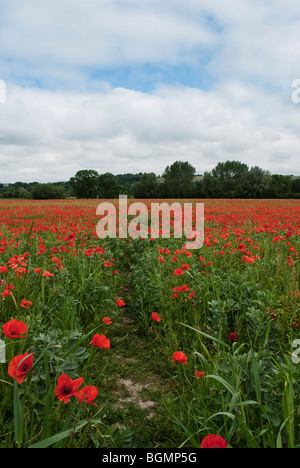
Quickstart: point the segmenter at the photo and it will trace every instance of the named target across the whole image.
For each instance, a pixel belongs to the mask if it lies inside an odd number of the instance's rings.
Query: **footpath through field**
[[[131,292],[129,284],[130,272],[127,264],[123,265],[124,271],[120,271],[124,278],[123,286],[119,293],[126,305],[120,309],[118,316],[109,327],[109,337],[111,344],[109,352],[101,355],[100,364],[106,376],[105,381],[100,374],[98,378],[99,382],[98,386],[101,390],[101,397],[106,409],[106,419],[105,424],[109,424],[111,431],[109,437],[103,438],[100,444],[108,447],[153,448],[168,448],[177,447],[182,437],[174,421],[173,412],[177,413],[178,409],[171,406],[177,406],[174,389],[176,393],[176,383],[170,375],[168,375],[155,345],[141,333],[139,323],[132,314],[130,304]]]

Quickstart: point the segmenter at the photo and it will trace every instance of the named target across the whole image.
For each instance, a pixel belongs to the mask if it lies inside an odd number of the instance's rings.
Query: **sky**
[[[298,0],[190,0],[44,0],[0,0],[0,183],[67,181],[80,170],[89,169],[113,174],[151,172],[161,175],[166,167],[176,161],[189,161],[199,174],[210,171],[220,162],[229,160],[245,162],[249,167],[258,166],[274,174],[300,175],[300,37],[300,10]]]

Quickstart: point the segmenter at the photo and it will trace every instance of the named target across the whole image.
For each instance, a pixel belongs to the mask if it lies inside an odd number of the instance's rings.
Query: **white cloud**
[[[240,160],[250,165],[258,165],[275,173],[299,173],[298,156],[300,149],[300,135],[289,127],[289,121],[298,119],[300,108],[291,103],[287,105],[255,89],[233,83],[208,92],[180,87],[162,87],[150,94],[123,89],[113,89],[96,93],[82,93],[28,89],[13,86],[9,88],[7,103],[1,107],[0,120],[0,131],[2,182],[20,180],[67,180],[79,170],[85,168],[116,173],[152,171],[161,174],[167,165],[177,160],[189,160],[200,173],[211,169],[220,161],[229,159]],[[266,109],[271,109],[273,117],[268,113]]]
[[[9,73],[10,66],[16,70],[24,68],[44,78],[51,71],[62,75],[71,76],[72,70],[84,67],[108,67],[159,62],[165,64],[172,64],[191,59],[191,55],[198,47],[203,48],[215,41],[215,35],[203,20],[195,22],[191,16],[182,15],[172,7],[167,8],[156,7],[150,2],[134,5],[130,2],[99,1],[93,0],[86,2],[78,0],[55,0],[51,2],[31,0],[24,2],[17,0],[6,1],[2,0],[0,5],[4,11],[5,19],[1,26],[2,67]],[[6,59],[13,57],[14,64],[6,65]]]
[[[79,0],[29,0],[25,2],[0,0],[0,77],[7,83],[6,104],[0,104],[0,144],[1,182],[13,182],[17,180],[66,180],[83,167],[112,173],[150,171],[161,173],[167,165],[179,159],[190,161],[201,174],[222,160],[234,159],[275,172],[300,174],[299,159],[299,107],[291,102],[291,82],[300,76],[298,65],[298,35],[300,19],[298,1],[232,0],[229,5],[219,0],[163,0],[90,0],[86,2]],[[127,76],[143,77],[143,66],[152,80],[152,91],[142,92],[123,86],[116,88],[110,83],[107,71],[129,70]],[[182,77],[184,86],[170,86],[164,71],[176,65],[176,73],[182,64],[186,67]],[[207,87],[197,89],[189,87],[189,71],[199,74],[199,88],[205,76]],[[171,78],[173,83],[177,81],[176,74]]]

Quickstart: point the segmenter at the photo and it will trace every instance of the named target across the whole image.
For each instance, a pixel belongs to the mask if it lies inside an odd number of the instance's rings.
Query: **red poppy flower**
[[[110,340],[104,335],[95,334],[91,342],[90,341],[90,345],[92,345],[98,348],[107,349],[111,348],[110,347]]]
[[[103,321],[106,325],[110,325],[112,322],[113,321],[109,318],[105,317],[104,316]]]
[[[196,294],[195,290],[194,292],[193,290],[188,297],[190,299]]]
[[[86,386],[79,390],[78,397],[77,397],[80,403],[82,403],[84,400],[86,404],[90,404],[96,406],[98,405],[94,403],[93,403],[99,392],[97,388],[93,386]]]
[[[204,378],[205,372],[201,372],[197,370],[195,372],[195,376],[196,376],[198,380],[202,378],[203,376]]]
[[[48,272],[50,271],[44,271],[43,275],[41,276],[48,277],[53,277],[54,275],[55,274]]]
[[[176,361],[187,365],[188,364],[187,357],[183,352],[177,351],[179,352],[175,352],[172,357],[173,357],[172,362]]]
[[[243,263],[255,263],[255,259],[251,257],[245,255],[243,258],[244,258]]]
[[[2,328],[3,330],[4,335],[8,338],[14,339],[17,338],[25,338],[25,334],[28,330],[27,325],[23,322],[16,319],[13,319],[8,322],[4,324]]]
[[[165,259],[164,258],[160,256],[159,258],[158,256],[158,261],[161,263],[166,263]]]
[[[6,287],[2,294],[0,295],[4,298],[10,296],[12,296],[12,294],[8,285],[6,285]]]
[[[26,352],[25,354],[19,355],[14,357],[10,362],[8,368],[8,373],[13,379],[17,378],[17,383],[22,384],[26,376],[33,366],[33,361],[34,357],[33,354],[29,354]]]
[[[235,332],[233,332],[229,334],[229,340],[235,342],[236,342],[238,338],[238,334]]]
[[[151,315],[151,319],[155,321],[160,322],[162,320],[161,317],[159,317],[157,313],[153,312]]]
[[[58,378],[57,385],[55,391],[56,395],[61,402],[62,400],[64,404],[68,403],[72,395],[73,396],[78,397],[79,395],[79,388],[85,378],[81,377],[75,380],[73,380],[66,375],[67,374],[63,374]]]
[[[28,301],[24,299],[21,301],[20,307],[24,308],[28,308],[28,307],[32,306],[32,302],[30,301]]]
[[[179,276],[184,274],[184,271],[181,269],[175,269],[174,271],[174,275]]]
[[[220,436],[219,436],[212,434],[204,438],[201,444],[201,448],[215,448],[224,449],[228,447],[228,443]]]
[[[268,315],[267,316],[274,320],[279,316],[275,314],[273,310],[272,311],[271,309],[267,311]]]
[[[125,302],[124,302],[121,300],[116,300],[116,306],[122,307],[125,306]]]

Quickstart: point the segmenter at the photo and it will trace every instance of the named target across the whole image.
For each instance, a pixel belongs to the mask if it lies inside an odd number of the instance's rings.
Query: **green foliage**
[[[99,198],[107,199],[111,199],[118,198],[118,197],[120,193],[120,187],[118,181],[114,175],[110,173],[106,173],[99,176],[99,189],[98,194]]]
[[[97,198],[99,191],[99,174],[94,170],[82,170],[77,172],[75,176],[70,179],[70,183],[74,192],[78,198],[92,199]]]
[[[87,198],[100,198],[109,199],[118,198],[119,194],[141,199],[170,198],[270,198],[300,198],[300,178],[296,177],[276,174],[272,175],[258,167],[249,167],[240,161],[219,162],[210,172],[206,171],[203,177],[195,178],[195,168],[188,162],[177,161],[165,168],[162,179],[154,173],[122,174],[114,175],[108,172],[101,174],[94,170],[80,170],[68,181],[45,184],[18,182],[6,185],[0,183],[0,198],[39,199],[64,198],[68,197]]]
[[[158,198],[160,194],[160,188],[159,184],[157,180],[157,176],[153,173],[144,173],[141,177],[140,181],[134,184],[132,190],[134,197],[138,199],[143,199]]]
[[[60,187],[56,187],[50,184],[35,184],[31,191],[31,197],[34,199],[38,200],[57,199],[61,199],[65,198],[64,192],[63,191]]]
[[[164,184],[164,189],[163,193],[165,197],[170,198],[184,198],[193,197],[195,188],[194,179],[196,169],[188,162],[176,161],[171,166],[167,166],[163,174]]]

